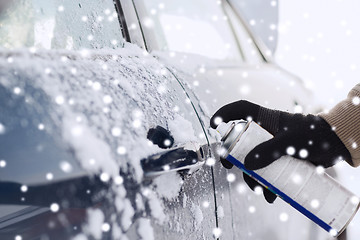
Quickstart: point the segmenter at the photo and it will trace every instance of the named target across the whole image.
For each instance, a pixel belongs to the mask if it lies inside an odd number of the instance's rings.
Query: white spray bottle
[[[221,134],[222,148],[221,155],[248,175],[257,181],[263,186],[268,189],[328,232],[333,236],[338,236],[347,226],[353,218],[359,207],[359,198],[344,187],[330,176],[324,172],[324,168],[315,166],[309,162],[297,159],[290,156],[284,156],[274,162],[268,166],[255,171],[247,170],[244,166],[244,160],[246,156],[255,146],[274,137],[264,129],[254,122],[241,121],[236,122],[222,123],[217,127],[217,131]]]

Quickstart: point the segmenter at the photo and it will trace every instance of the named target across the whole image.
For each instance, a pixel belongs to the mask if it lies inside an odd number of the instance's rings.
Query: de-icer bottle
[[[242,121],[222,123],[217,127],[217,131],[222,135],[222,144],[221,155],[225,158],[279,197],[327,231],[333,236],[338,236],[347,226],[355,214],[359,207],[359,198],[348,190],[327,174],[324,172],[324,168],[315,166],[311,163],[307,161],[296,159],[290,156],[283,156],[266,167],[255,171],[247,170],[244,166],[244,160],[246,156],[255,146],[272,138],[273,136],[255,122]]]

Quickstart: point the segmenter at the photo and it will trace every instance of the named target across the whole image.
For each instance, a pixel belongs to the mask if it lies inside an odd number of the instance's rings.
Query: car
[[[246,99],[266,106],[290,111],[305,112],[314,110],[311,92],[306,89],[300,79],[278,66],[272,59],[271,52],[244,18],[244,8],[235,1],[171,1],[119,0],[85,1],[81,0],[15,1],[0,4],[1,23],[0,34],[0,159],[0,239],[7,239],[215,239],[324,239],[324,233],[318,231],[318,227],[278,199],[274,205],[268,205],[261,196],[248,190],[238,169],[226,170],[220,166],[218,150],[220,137],[210,127],[210,117],[222,105],[240,99]]]

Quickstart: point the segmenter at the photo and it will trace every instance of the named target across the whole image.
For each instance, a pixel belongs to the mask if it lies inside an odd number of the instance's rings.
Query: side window
[[[232,24],[236,35],[240,44],[241,49],[244,54],[245,60],[247,63],[254,64],[258,64],[262,62],[263,60],[261,54],[255,44],[252,38],[239,18],[232,8],[227,4],[225,4],[225,10],[228,15],[230,20]]]
[[[13,48],[30,47],[50,49],[62,49],[77,50],[83,48],[89,48],[93,49],[102,48],[117,48],[122,46],[124,42],[122,36],[117,14],[112,0],[93,1],[77,0],[51,0],[47,1],[37,0],[12,0],[5,4],[0,4],[0,17],[1,21],[0,36],[0,47]]]
[[[218,60],[241,61],[241,54],[226,16],[220,4],[215,1],[202,0],[198,1],[185,0],[181,1],[168,1],[159,0],[149,1],[143,0],[136,3],[144,10],[143,14],[148,16],[142,23],[146,38],[147,33],[151,34],[155,31],[155,38],[159,45],[157,50],[171,51],[195,54]]]

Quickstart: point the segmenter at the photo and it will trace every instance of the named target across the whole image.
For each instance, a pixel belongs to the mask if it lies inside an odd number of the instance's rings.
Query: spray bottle
[[[255,171],[247,170],[244,166],[244,161],[245,157],[255,146],[274,137],[264,129],[254,122],[241,121],[236,122],[222,123],[217,127],[217,131],[222,135],[222,143],[221,156],[226,159],[268,189],[307,217],[335,237],[341,234],[353,218],[359,207],[359,198],[344,187],[330,176],[324,172],[324,168],[314,166],[312,163],[294,158],[290,156],[283,156],[268,166]]]

